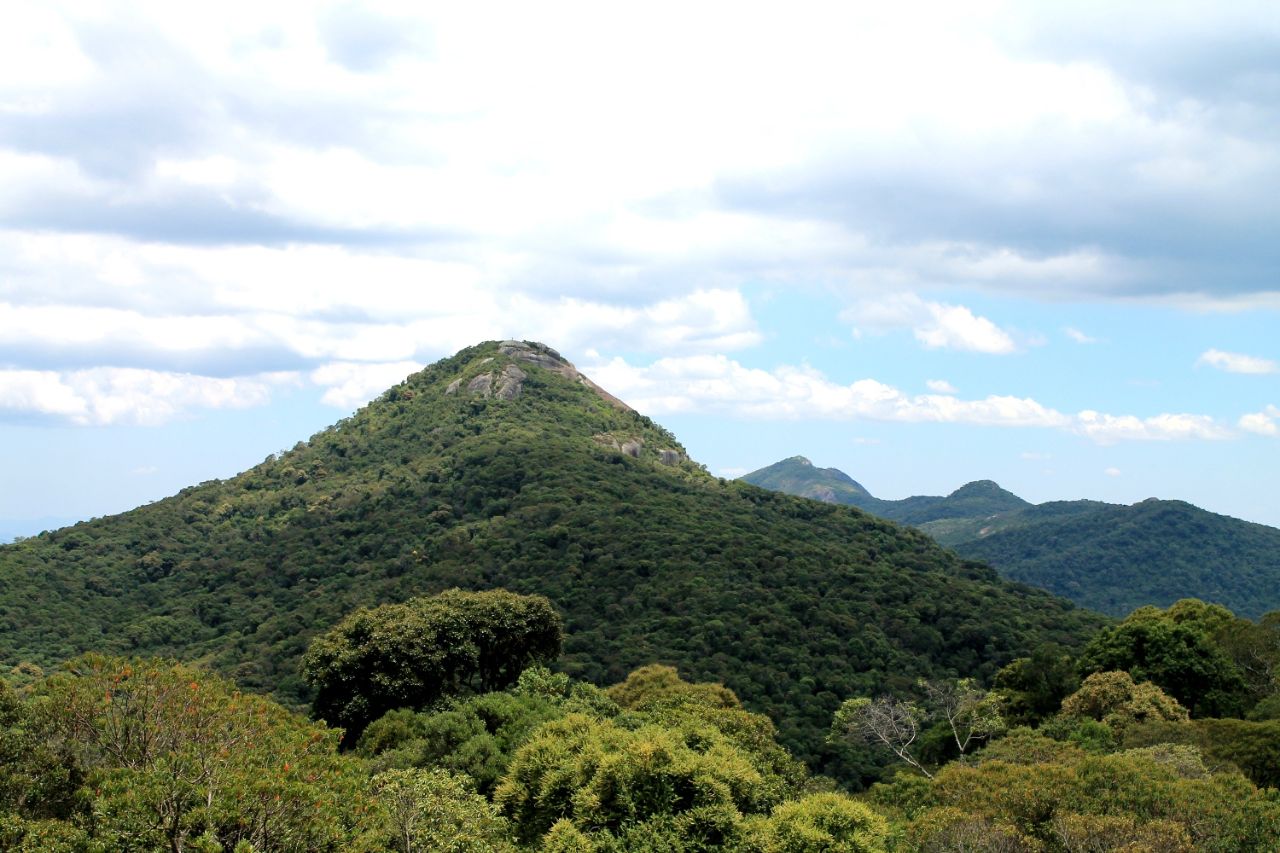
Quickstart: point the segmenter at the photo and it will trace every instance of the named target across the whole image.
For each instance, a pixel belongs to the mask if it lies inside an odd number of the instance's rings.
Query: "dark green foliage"
[[[817,468],[804,456],[795,456],[742,476],[741,481],[770,490],[826,502],[854,506],[872,511],[869,505],[883,503],[871,497],[867,490],[842,471],[834,468]]]
[[[313,642],[303,659],[303,675],[315,689],[313,708],[318,717],[346,728],[354,741],[368,723],[395,708],[421,708],[468,689],[488,692],[510,686],[529,665],[552,662],[559,654],[562,642],[561,619],[546,597],[517,595],[503,590],[472,592],[450,590],[434,596],[414,598],[402,604],[359,610]]]
[[[1063,515],[1041,514],[1048,505],[1028,510],[1007,521],[1009,526],[979,538],[949,542],[961,555],[990,562],[1005,577],[1042,587],[1104,613],[1120,616],[1142,605],[1167,606],[1187,596],[1220,603],[1240,615],[1253,618],[1280,607],[1280,530],[1211,513],[1183,502],[1149,500],[1130,506],[1096,505],[1086,511]]]
[[[1103,629],[1087,645],[1078,662],[1082,675],[1119,670],[1127,671],[1136,681],[1152,681],[1197,716],[1221,716],[1242,715],[1248,704],[1247,688],[1242,676],[1228,655],[1195,623],[1176,621],[1153,607],[1137,610],[1120,624]]]
[[[873,497],[866,489],[843,472],[834,468],[816,468],[806,457],[796,456],[744,475],[741,480],[763,488],[831,503],[854,506],[880,517],[906,524],[919,525],[946,519],[982,519],[1031,507],[1029,503],[989,480],[971,482],[947,496],[915,496],[900,500],[886,500]]]
[[[565,714],[564,702],[549,697],[503,691],[457,700],[444,710],[433,712],[415,712],[406,709],[390,712],[369,726],[360,741],[359,752],[374,759],[377,766],[395,768],[438,767],[466,774],[481,793],[489,795],[506,769],[514,752],[538,726]]]
[[[913,684],[918,677],[992,676],[1001,666],[1045,641],[1077,648],[1101,620],[1045,593],[999,581],[987,567],[961,561],[921,535],[846,507],[824,505],[716,479],[680,456],[674,437],[648,419],[612,404],[583,383],[485,344],[461,352],[411,377],[350,418],[233,479],[202,484],[155,504],[0,548],[0,661],[53,664],[86,649],[200,658],[248,688],[264,690],[295,706],[312,698],[297,668],[310,640],[355,610],[458,587],[548,595],[563,612],[567,636],[561,668],[601,685],[653,661],[676,665],[693,680],[724,682],[751,708],[773,716],[783,742],[826,771],[856,779],[821,743],[840,698]],[[470,380],[515,364],[527,374],[521,395],[509,400],[466,392]],[[619,448],[635,440],[643,441],[635,458]]]
[[[917,496],[895,501],[877,499],[840,470],[816,468],[804,457],[793,457],[742,477],[744,481],[777,491],[828,502],[855,506],[883,518],[914,525],[965,557],[989,563],[1007,578],[1041,587],[1097,611],[1119,617],[1143,605],[1165,606],[1188,596],[1221,603],[1244,617],[1256,618],[1266,611],[1280,609],[1280,530],[1205,511],[1184,502],[1149,499],[1129,507],[1085,500],[1030,504],[991,481],[972,482],[945,497]]]
[[[1056,713],[1062,701],[1079,687],[1080,680],[1074,659],[1057,647],[1046,645],[1035,648],[1030,657],[1017,659],[1000,670],[993,681],[993,688],[1004,697],[1003,714],[1011,725],[1028,725],[1038,723]]]

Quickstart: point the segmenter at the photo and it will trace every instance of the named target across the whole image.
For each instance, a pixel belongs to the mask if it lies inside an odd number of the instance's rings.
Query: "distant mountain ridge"
[[[946,496],[916,496],[898,500],[881,500],[859,485],[857,489],[829,490],[825,484],[853,479],[836,468],[820,468],[798,455],[741,477],[744,481],[806,497],[851,505],[887,519],[915,526],[963,556],[986,561],[1007,578],[1039,586],[1095,610],[1119,617],[1147,603],[1164,607],[1182,598],[1193,597],[1225,605],[1238,614],[1253,618],[1280,607],[1280,533],[1277,529],[1209,512],[1182,501],[1148,499],[1129,506],[1086,500],[1049,502],[1035,506],[986,479],[967,484]]]

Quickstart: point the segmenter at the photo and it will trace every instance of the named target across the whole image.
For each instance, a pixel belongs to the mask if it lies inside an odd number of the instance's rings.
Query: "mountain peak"
[[[474,349],[480,353],[494,353],[465,364],[460,375],[445,388],[445,394],[465,393],[503,399],[514,399],[522,393],[527,374],[515,362],[522,362],[546,369],[588,388],[612,406],[628,412],[634,411],[631,407],[592,381],[556,350],[545,344],[533,341],[504,340],[482,344]],[[497,363],[500,357],[512,360],[505,364]],[[476,367],[489,369],[476,371]]]
[[[952,498],[976,496],[986,496],[1012,494],[998,485],[994,480],[984,479],[970,482],[953,491],[948,497]]]
[[[797,455],[745,475],[741,479],[754,485],[773,490],[830,503],[859,505],[859,501],[870,496],[866,489],[842,471],[835,468],[818,468],[805,456]]]

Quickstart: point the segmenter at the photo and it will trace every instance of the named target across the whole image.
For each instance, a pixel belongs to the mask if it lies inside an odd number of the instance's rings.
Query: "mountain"
[[[567,633],[562,669],[599,683],[619,680],[639,664],[675,664],[687,678],[722,682],[778,722],[783,741],[818,766],[833,712],[844,698],[912,685],[918,677],[953,673],[987,677],[1008,660],[1048,641],[1077,647],[1104,619],[1039,590],[1000,580],[992,570],[940,548],[927,536],[849,508],[800,499],[711,476],[661,427],[596,386],[554,351],[540,344],[509,341],[480,344],[414,374],[351,417],[233,478],[199,484],[159,502],[0,547],[0,662],[50,665],[84,650],[173,656],[209,664],[247,687],[298,705],[308,697],[297,665],[311,638],[354,609],[456,587],[546,594],[562,611]]]
[[[834,468],[817,468],[804,456],[794,456],[740,478],[762,488],[830,503],[860,506],[862,501],[876,502],[864,488],[845,473]]]
[[[794,494],[855,506],[884,518],[915,526],[964,557],[987,562],[1007,578],[1039,586],[1094,610],[1120,617],[1147,603],[1163,607],[1190,596],[1223,605],[1249,619],[1280,608],[1280,530],[1205,511],[1182,501],[1150,499],[1128,506],[1085,500],[1030,504],[988,480],[969,483],[946,497],[918,496],[894,501],[875,498],[866,490],[822,493],[820,484],[850,477],[834,468],[818,469],[802,457],[793,457],[742,477],[745,481]]]
[[[967,484],[946,497],[915,496],[900,500],[885,500],[874,497],[866,489],[843,472],[835,468],[817,468],[804,456],[794,456],[740,477],[742,481],[768,489],[831,503],[854,506],[884,518],[907,524],[918,525],[943,519],[983,517],[1030,507],[1029,503],[987,480]]]
[[[1149,499],[1130,506],[1086,503],[1080,508],[1046,504],[1024,511],[1004,525],[992,525],[989,533],[953,545],[963,556],[987,561],[1008,578],[1034,584],[1102,612],[1121,616],[1146,603],[1166,607],[1181,598],[1193,597],[1223,605],[1240,616],[1255,619],[1269,611],[1280,610],[1280,530],[1213,513],[1181,501]]]

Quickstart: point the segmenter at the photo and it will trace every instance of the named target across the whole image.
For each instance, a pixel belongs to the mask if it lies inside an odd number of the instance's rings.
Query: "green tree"
[[[889,831],[888,822],[868,806],[840,793],[826,792],[811,795],[779,804],[768,817],[755,818],[745,823],[738,849],[744,853],[875,853],[887,850]]]
[[[1103,723],[1119,736],[1130,726],[1152,720],[1181,722],[1189,719],[1187,710],[1153,683],[1137,683],[1126,671],[1098,672],[1086,678],[1080,688],[1062,702],[1061,717],[1068,719],[1090,719]]]
[[[1193,713],[1206,716],[1238,714],[1245,703],[1246,686],[1243,677],[1233,662],[1196,621],[1195,616],[1216,617],[1216,611],[1203,612],[1187,605],[1181,623],[1154,608],[1140,608],[1118,625],[1103,629],[1090,642],[1081,654],[1079,664],[1082,675],[1121,670],[1129,672],[1136,681],[1152,681]],[[1221,619],[1211,618],[1209,624],[1220,625]]]
[[[36,686],[33,712],[45,743],[60,743],[84,779],[80,795],[86,810],[70,817],[88,827],[97,843],[113,850],[185,850],[218,843],[229,849],[244,841],[258,851],[304,851],[342,846],[360,850],[361,826],[375,814],[362,766],[336,752],[339,733],[310,722],[261,697],[240,694],[229,682],[171,662],[88,655]]]
[[[444,770],[416,769],[387,771],[373,778],[373,787],[386,815],[391,830],[392,848],[400,853],[506,853],[515,849],[508,837],[509,827],[488,801],[476,792],[467,778]]]
[[[468,691],[484,692],[510,686],[528,665],[553,661],[562,647],[562,624],[559,616],[545,596],[522,596],[502,590],[473,592],[450,590],[434,596],[411,599],[405,603],[358,610],[312,643],[303,660],[303,676],[316,689],[312,707],[319,718],[346,727],[353,740],[374,720],[393,708],[422,708],[444,697]]]
[[[993,681],[993,689],[1004,697],[1004,714],[1010,724],[1032,725],[1050,717],[1057,712],[1063,699],[1078,689],[1080,682],[1074,659],[1055,646],[1049,644],[1035,648],[1030,657],[1019,658],[1006,665],[996,675]]]
[[[925,698],[919,703],[887,695],[874,699],[859,697],[845,701],[834,716],[830,736],[832,742],[849,741],[886,748],[899,759],[929,778],[933,775],[919,755],[921,737],[928,722],[935,721],[950,740],[961,759],[979,743],[1005,730],[1006,726],[1001,713],[1002,696],[982,690],[969,678],[951,681],[920,681],[918,685]]]
[[[575,713],[542,726],[517,752],[495,794],[495,802],[516,826],[519,839],[529,843],[546,834],[558,820],[567,819],[581,830],[617,832],[628,825],[662,817],[673,817],[671,832],[686,834],[724,825],[723,814],[764,812],[775,804],[766,781],[749,756],[712,728],[702,728],[694,738],[652,723],[626,730],[615,722]],[[723,843],[723,838],[706,842]]]

